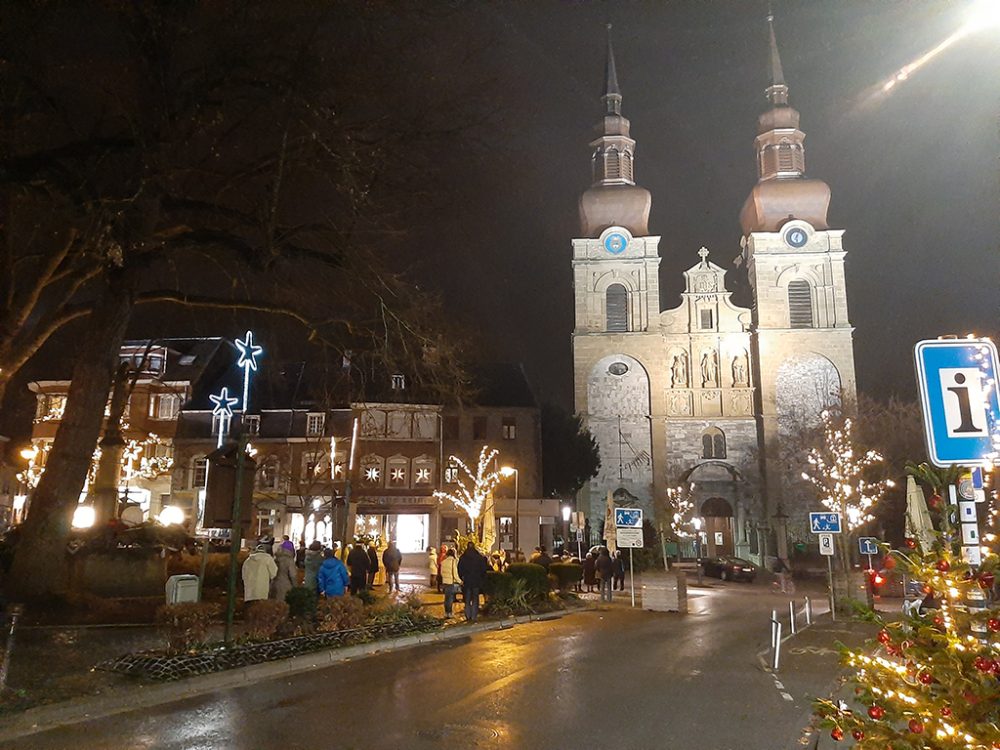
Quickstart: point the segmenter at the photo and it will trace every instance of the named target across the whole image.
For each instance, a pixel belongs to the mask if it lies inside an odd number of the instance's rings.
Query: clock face
[[[791,227],[784,233],[784,240],[789,247],[796,248],[801,248],[808,242],[808,235],[806,231],[800,227]]]
[[[606,235],[603,241],[604,248],[610,253],[616,255],[622,253],[627,248],[628,240],[626,236],[620,232],[615,231]]]

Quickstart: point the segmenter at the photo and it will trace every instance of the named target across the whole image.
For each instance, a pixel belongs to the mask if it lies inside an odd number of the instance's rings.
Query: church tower
[[[658,237],[647,235],[651,193],[636,184],[636,141],[631,137],[629,120],[622,114],[622,102],[609,27],[603,112],[591,144],[592,183],[579,200],[580,236],[572,241],[575,321],[573,336],[575,407],[599,444],[602,465],[599,474],[581,490],[580,505],[597,524],[603,517],[607,493],[617,494],[626,503],[640,505],[652,513],[654,440],[663,441],[662,434],[654,439],[650,415],[663,412],[663,373],[666,369],[659,326]]]
[[[753,294],[751,335],[758,390],[758,422],[767,520],[776,533],[779,554],[784,553],[787,538],[811,541],[806,524],[808,510],[814,509],[810,494],[796,483],[795,435],[804,427],[815,426],[823,409],[842,400],[853,404],[856,394],[852,327],[849,321],[844,271],[843,230],[830,228],[826,219],[831,190],[823,181],[806,177],[804,134],[799,127],[799,112],[790,106],[774,32],[773,17],[769,15],[770,51],[770,85],[764,90],[769,106],[759,118],[754,148],[758,178],[739,215],[743,232],[741,263],[745,264]]]

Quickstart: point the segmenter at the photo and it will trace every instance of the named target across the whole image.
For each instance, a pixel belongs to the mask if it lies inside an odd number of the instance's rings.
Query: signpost
[[[833,534],[841,534],[841,517],[839,513],[833,512],[809,512],[810,530],[818,535],[819,546],[821,554],[827,557],[828,565],[828,582],[831,619],[835,621],[835,606],[832,567],[832,560],[835,553]]]
[[[859,553],[868,557],[868,569],[869,571],[873,570],[872,556],[878,554],[878,539],[875,537],[859,537],[858,541],[859,545]]]
[[[643,509],[631,508],[616,508],[614,510],[614,517],[616,529],[616,545],[620,548],[629,548],[630,572],[631,606],[635,606],[634,567],[632,548],[643,548],[642,522],[643,516]]]
[[[989,339],[937,339],[917,342],[914,353],[928,455],[934,465],[945,468],[955,465],[980,466],[996,462],[1000,440],[1000,393],[998,357],[995,345]],[[958,488],[949,487],[949,502],[957,506],[961,529],[963,558],[972,566],[980,565],[981,553],[976,503],[986,498],[982,486],[982,471],[977,467],[961,478]]]

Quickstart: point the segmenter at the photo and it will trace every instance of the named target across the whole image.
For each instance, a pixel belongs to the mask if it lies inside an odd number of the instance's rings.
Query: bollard
[[[776,610],[772,610],[771,621],[771,646],[773,650],[776,640],[776,626],[778,622]]]
[[[805,605],[804,609],[806,620],[807,627],[812,624],[812,610],[810,598],[806,595],[805,600]]]
[[[778,671],[780,661],[781,635],[782,627],[780,622],[774,619],[773,624],[776,636],[775,638],[772,656],[772,662],[771,666],[774,671]]]
[[[15,604],[9,606],[9,611],[11,620],[9,633],[4,656],[2,664],[0,664],[0,693],[6,690],[6,685],[13,648],[16,624],[19,617],[23,610],[21,605]]]
[[[797,633],[796,622],[796,616],[795,609],[794,600],[790,600],[788,604],[789,606],[790,628],[790,632],[793,636]]]

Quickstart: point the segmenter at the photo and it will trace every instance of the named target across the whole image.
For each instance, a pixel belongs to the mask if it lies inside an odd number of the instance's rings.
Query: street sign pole
[[[833,584],[832,562],[833,556],[827,556],[828,566],[828,581],[829,603],[832,622],[836,620],[835,611],[835,604]]]
[[[631,597],[631,605],[634,609],[635,605],[635,594],[634,577],[633,554],[633,548],[629,547],[630,561],[630,575]]]

